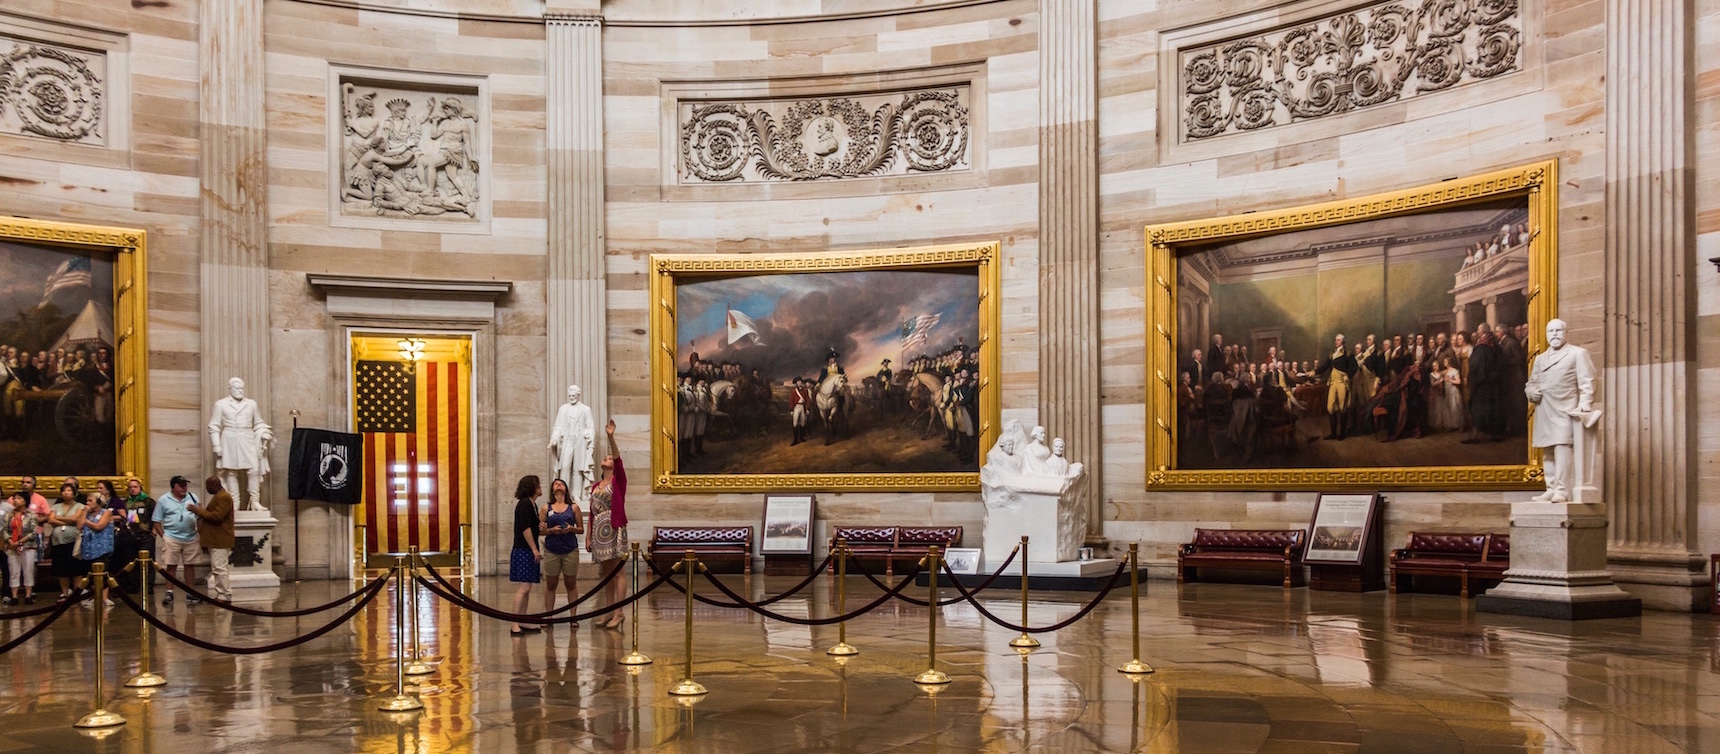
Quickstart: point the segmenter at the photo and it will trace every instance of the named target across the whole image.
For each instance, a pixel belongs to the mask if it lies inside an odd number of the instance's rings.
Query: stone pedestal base
[[[278,521],[266,511],[242,511],[235,511],[235,526],[236,540],[231,555],[231,586],[234,591],[257,589],[278,589],[282,581],[272,568],[273,531]]]
[[[1032,563],[1057,563],[1077,560],[1085,537],[1085,510],[1076,496],[1062,491],[1063,480],[1045,480],[1044,490],[1028,488],[1025,483],[1018,487],[994,487],[985,489],[986,514],[982,544],[986,563],[1001,563],[1019,543],[1023,536],[1029,537],[1028,560]]]
[[[1511,566],[1504,582],[1476,599],[1477,611],[1574,620],[1641,615],[1641,601],[1615,586],[1607,567],[1606,519],[1604,506],[1598,503],[1529,503],[1513,503],[1511,522]]]

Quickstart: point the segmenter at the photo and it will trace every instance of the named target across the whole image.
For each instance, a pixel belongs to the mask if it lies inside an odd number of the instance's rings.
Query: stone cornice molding
[[[599,15],[564,13],[551,12],[545,14],[543,19],[546,24],[553,25],[592,26],[602,27],[604,23],[603,17]]]
[[[342,294],[375,297],[388,297],[449,300],[481,300],[498,301],[513,291],[512,281],[440,279],[339,275],[307,273],[306,280],[313,288],[325,294]]]
[[[539,15],[514,15],[499,13],[467,12],[383,5],[363,0],[289,0],[293,2],[374,13],[457,20],[543,25],[563,22],[567,19],[594,19],[599,25],[626,27],[678,27],[682,28],[780,25],[869,19],[958,9],[1007,2],[1012,0],[948,0],[919,5],[911,5],[823,14],[809,14],[768,17],[691,19],[621,18],[554,13]]]

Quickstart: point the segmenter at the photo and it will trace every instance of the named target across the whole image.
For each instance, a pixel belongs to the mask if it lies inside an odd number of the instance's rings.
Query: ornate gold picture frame
[[[1500,354],[1511,344],[1509,364],[1531,361],[1544,347],[1544,324],[1556,315],[1558,163],[1547,161],[1400,191],[1300,207],[1145,227],[1148,312],[1147,487],[1151,489],[1321,490],[1376,489],[1533,489],[1541,482],[1541,460],[1526,438],[1528,406],[1511,396],[1522,384],[1485,387],[1511,413],[1495,408],[1475,422],[1468,370],[1473,343],[1460,359],[1437,358],[1465,332],[1475,341],[1476,322],[1505,324],[1512,338],[1488,339]],[[1338,358],[1337,334],[1356,321],[1330,302],[1364,301],[1379,316],[1351,329],[1342,348],[1355,362]],[[1346,270],[1370,265],[1374,282],[1357,290]],[[1394,277],[1392,254],[1420,265]],[[1489,239],[1480,219],[1507,222]],[[1443,407],[1416,403],[1441,395],[1451,398]],[[1394,332],[1410,337],[1408,349],[1393,346]],[[1356,375],[1348,380],[1330,376],[1335,365]],[[1477,366],[1475,392],[1490,381]],[[1447,312],[1428,306],[1443,295]]]
[[[978,469],[996,436],[1000,409],[1000,243],[986,242],[817,254],[729,254],[653,255],[651,262],[652,489],[661,492],[978,491]]]
[[[17,489],[24,474],[38,476],[37,492],[53,499],[62,476],[76,475],[85,493],[106,478],[123,491],[126,478],[137,477],[148,487],[148,388],[146,232],[136,229],[0,217],[0,283],[0,295],[6,305],[0,313],[0,337],[10,352],[21,345],[46,354],[53,368],[15,367],[10,360],[0,374],[5,434],[0,444],[66,444],[71,449],[59,457],[76,459],[76,467],[17,455],[21,467],[0,463],[0,485],[9,491]],[[78,444],[111,433],[113,453],[109,461],[104,442],[97,439],[91,459],[80,456]]]

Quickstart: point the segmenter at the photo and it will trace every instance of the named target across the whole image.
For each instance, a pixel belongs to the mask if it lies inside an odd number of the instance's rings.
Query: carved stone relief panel
[[[1484,81],[1523,69],[1523,0],[1393,0],[1360,4],[1346,10],[1217,42],[1177,49],[1180,141],[1194,141],[1235,133],[1249,132],[1340,114]]]
[[[382,78],[370,73],[337,73],[330,80],[337,87],[331,96],[331,121],[339,135],[331,143],[336,151],[332,158],[339,179],[331,188],[336,224],[399,228],[401,222],[426,223],[441,229],[487,224],[489,199],[488,105],[483,81],[436,75],[400,74],[402,78]]]
[[[849,95],[778,99],[681,100],[676,103],[679,146],[677,180],[682,184],[797,182],[956,172],[972,169],[971,82],[932,87]]]
[[[0,133],[28,136],[66,143],[106,146],[108,115],[107,57],[105,51],[81,49],[0,34]]]

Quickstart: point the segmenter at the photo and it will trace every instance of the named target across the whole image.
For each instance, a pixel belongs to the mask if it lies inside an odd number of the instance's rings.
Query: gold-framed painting
[[[1543,479],[1538,451],[1528,444],[1530,407],[1523,393],[1528,364],[1544,346],[1544,324],[1556,314],[1558,162],[1547,161],[1394,192],[1279,210],[1146,227],[1148,262],[1148,487],[1156,489],[1323,490],[1368,489],[1533,489]]]
[[[84,493],[101,480],[112,480],[123,495],[126,478],[137,477],[147,486],[147,337],[146,232],[137,229],[0,217],[0,482],[8,491],[18,489],[24,476],[38,477],[37,492],[52,499],[63,476],[77,476]]]
[[[1000,243],[977,243],[807,254],[653,254],[651,261],[652,488],[662,492],[978,491],[978,471],[997,433],[1000,405]]]

